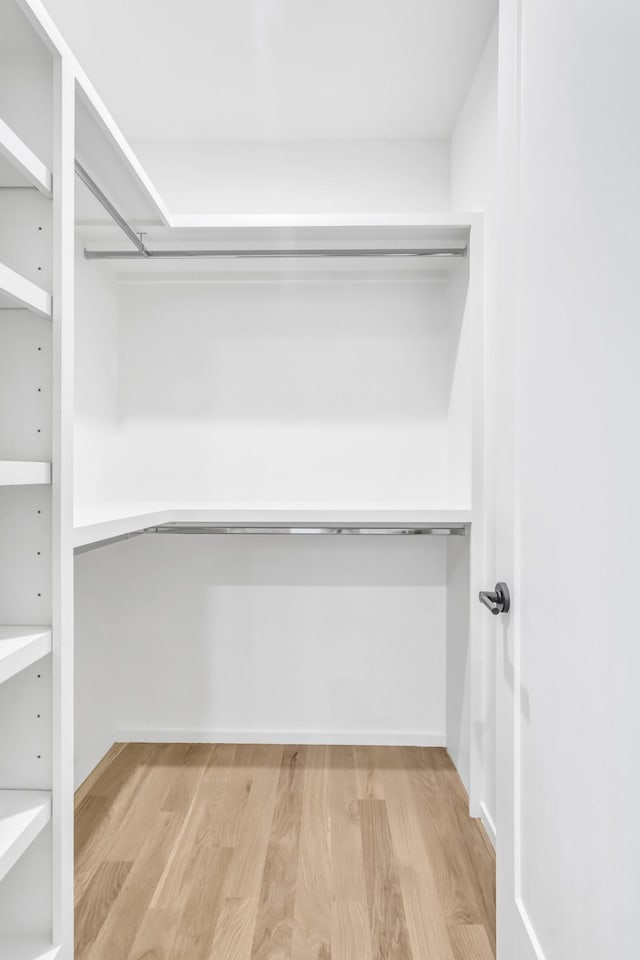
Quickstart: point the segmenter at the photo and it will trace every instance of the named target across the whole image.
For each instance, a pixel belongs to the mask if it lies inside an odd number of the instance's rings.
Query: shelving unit
[[[51,628],[44,626],[28,626],[0,625],[0,683],[4,682],[51,652]]]
[[[0,465],[0,487],[11,485],[38,485],[51,483],[51,463],[39,461],[17,461],[1,460]]]
[[[40,2],[11,0],[0,7],[0,351],[2,358],[0,412],[0,664],[0,957],[10,960],[69,960],[72,956],[72,841],[71,738],[72,696],[68,684],[72,635],[68,576],[72,553],[64,544],[72,521],[66,519],[65,499],[71,464],[66,455],[68,431],[65,427],[70,410],[65,363],[72,316],[68,265],[72,262],[73,182],[73,79],[63,61],[56,34]]]
[[[51,793],[42,791],[0,790],[0,882],[38,835],[51,820]]]

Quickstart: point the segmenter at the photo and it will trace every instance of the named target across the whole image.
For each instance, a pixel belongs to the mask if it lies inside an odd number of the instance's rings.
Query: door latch
[[[510,592],[505,582],[498,582],[495,586],[494,591],[480,591],[479,596],[479,600],[495,615],[509,612],[510,608]]]

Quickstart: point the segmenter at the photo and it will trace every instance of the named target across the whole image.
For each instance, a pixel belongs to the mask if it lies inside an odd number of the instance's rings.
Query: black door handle
[[[509,590],[505,582],[498,582],[495,587],[495,591],[480,591],[479,596],[479,600],[495,615],[509,612],[511,603]]]

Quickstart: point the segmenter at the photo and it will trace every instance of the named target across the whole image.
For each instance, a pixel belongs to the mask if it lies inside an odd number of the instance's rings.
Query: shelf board
[[[36,938],[27,936],[0,934],[0,957],[12,960],[56,960],[60,953],[61,947],[52,945],[43,938]]]
[[[42,657],[51,652],[51,629],[47,626],[30,626],[0,625],[0,684],[37,661]]]
[[[32,461],[14,461],[0,460],[0,486],[16,485],[51,484],[51,466],[50,462]]]
[[[221,525],[265,525],[319,526],[380,524],[394,526],[466,524],[471,522],[472,510],[463,508],[414,506],[400,507],[385,505],[370,506],[317,504],[224,504],[118,502],[84,506],[76,509],[74,528],[74,546],[79,547],[138,532],[146,528],[173,522],[214,523]]]
[[[7,124],[0,117],[0,152],[23,177],[45,195],[50,197],[52,193],[52,176],[51,172]]]
[[[8,301],[8,305],[14,305],[18,307],[25,307],[37,314],[50,318],[52,314],[52,300],[51,295],[4,264],[0,261],[0,296],[4,300]]]
[[[0,881],[4,877],[51,819],[51,792],[39,791],[4,790],[0,791]]]

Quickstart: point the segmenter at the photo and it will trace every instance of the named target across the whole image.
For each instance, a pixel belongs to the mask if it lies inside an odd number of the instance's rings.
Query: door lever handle
[[[479,599],[490,611],[494,615],[510,612],[510,592],[505,582],[498,582],[495,587],[494,591],[480,591],[479,595]]]

